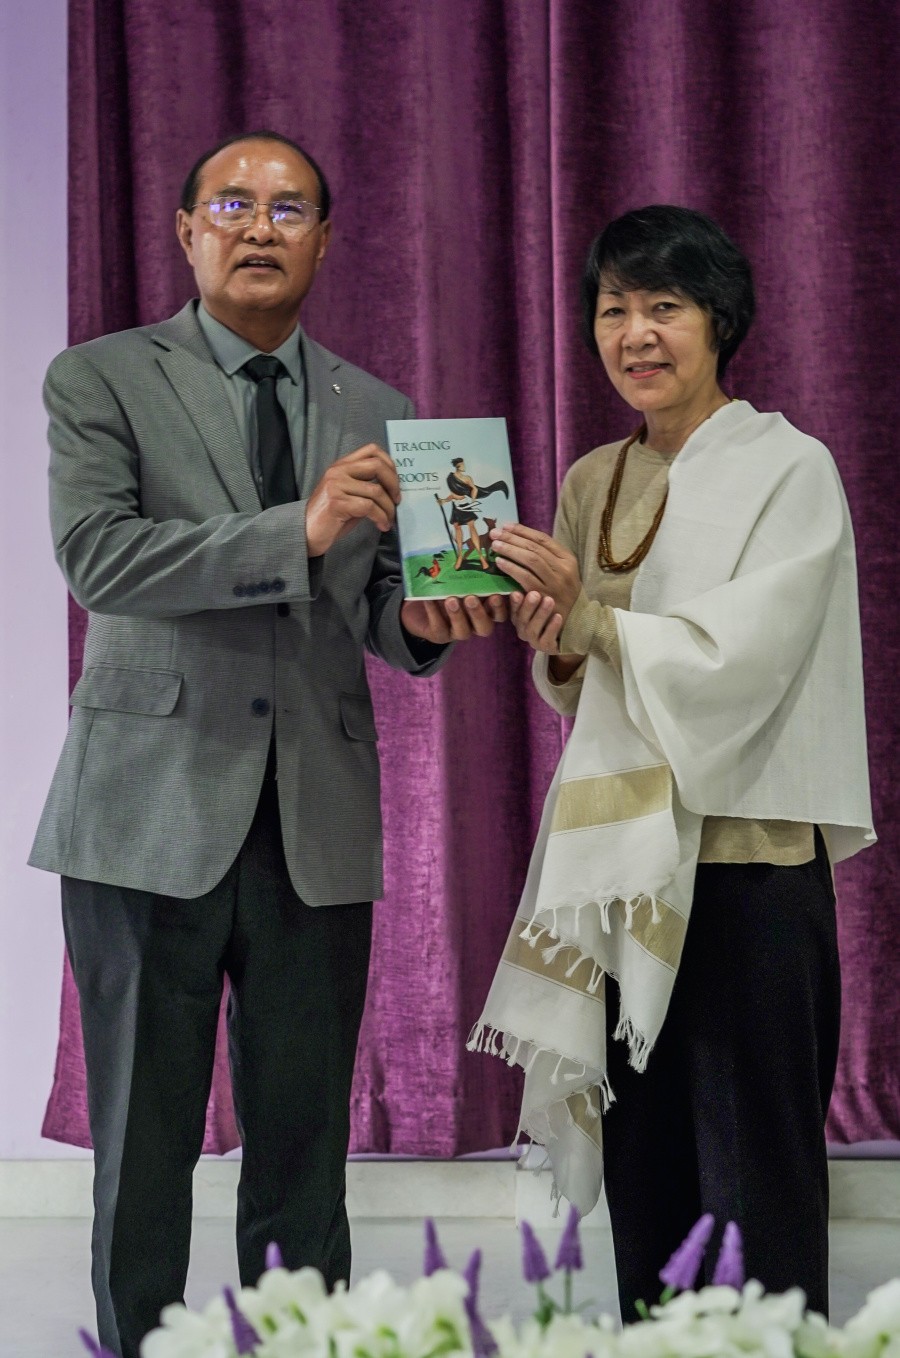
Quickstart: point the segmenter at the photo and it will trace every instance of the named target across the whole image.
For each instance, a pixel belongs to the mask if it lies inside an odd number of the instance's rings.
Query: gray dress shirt
[[[243,369],[243,365],[251,358],[264,353],[211,316],[201,302],[197,309],[197,320],[219,368],[224,388],[244,444],[255,483],[262,499],[262,472],[259,460],[256,409],[257,384]],[[305,427],[305,384],[298,325],[285,342],[270,355],[281,361],[286,371],[279,376],[276,386],[277,397],[287,416],[291,439],[296,484],[302,484],[301,463],[303,452],[302,432]]]

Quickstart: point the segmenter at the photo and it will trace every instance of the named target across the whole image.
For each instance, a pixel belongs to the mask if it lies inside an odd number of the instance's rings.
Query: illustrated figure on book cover
[[[499,524],[516,522],[518,513],[506,425],[503,417],[389,420],[386,429],[388,446],[396,467],[402,495],[396,512],[407,598],[463,597],[513,591],[517,586],[497,568],[490,534]]]
[[[466,472],[464,459],[460,457],[452,461],[453,471],[446,477],[449,494],[443,498],[435,496],[440,505],[452,503],[449,520],[452,530],[457,554],[454,569],[460,570],[470,551],[474,550],[479,557],[483,571],[491,570],[491,563],[487,555],[486,547],[476,526],[481,500],[498,491],[509,497],[509,487],[501,480],[483,488],[477,486],[470,475]],[[464,530],[467,526],[470,547],[464,546]]]

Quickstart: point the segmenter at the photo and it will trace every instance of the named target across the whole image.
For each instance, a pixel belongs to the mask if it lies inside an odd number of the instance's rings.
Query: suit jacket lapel
[[[152,338],[158,348],[157,361],[180,399],[237,511],[254,513],[262,509],[242,438],[223,388],[218,368],[196,320],[194,303],[190,302],[177,314],[157,327]]]
[[[317,484],[326,468],[341,454],[341,438],[345,412],[346,398],[336,377],[342,365],[340,359],[309,339],[301,328],[300,337],[307,388],[305,441],[301,481],[299,491],[301,498],[307,498]]]

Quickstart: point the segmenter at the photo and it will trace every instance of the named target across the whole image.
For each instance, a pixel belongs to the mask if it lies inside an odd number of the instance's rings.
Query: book
[[[396,516],[400,545],[406,599],[461,597],[468,595],[508,594],[521,587],[497,569],[490,529],[519,521],[505,418],[495,418],[423,419],[386,421],[388,451],[397,468],[402,493]]]

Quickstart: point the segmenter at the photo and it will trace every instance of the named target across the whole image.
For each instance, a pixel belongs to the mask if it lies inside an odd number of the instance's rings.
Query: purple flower
[[[478,1306],[479,1280],[482,1255],[481,1250],[475,1250],[464,1269],[463,1276],[468,1285],[468,1291],[464,1304],[470,1327],[474,1358],[491,1358],[498,1350],[498,1345],[480,1316]]]
[[[531,1283],[541,1283],[551,1275],[543,1250],[532,1228],[528,1222],[524,1221],[520,1224],[523,1244],[523,1272],[525,1281]]]
[[[468,1286],[468,1298],[477,1306],[479,1295],[480,1271],[482,1260],[482,1250],[476,1249],[469,1258],[462,1275]]]
[[[79,1336],[84,1346],[93,1358],[116,1358],[109,1349],[99,1344],[85,1329],[78,1329]]]
[[[733,1222],[728,1222],[724,1230],[723,1239],[713,1278],[713,1285],[730,1286],[738,1290],[742,1289],[745,1280],[742,1239],[738,1226]]]
[[[699,1273],[706,1247],[714,1226],[714,1217],[707,1212],[699,1219],[683,1242],[675,1251],[658,1276],[667,1287],[677,1291],[691,1290]]]
[[[435,1225],[433,1219],[425,1218],[425,1238],[426,1242],[423,1268],[424,1276],[430,1276],[436,1271],[447,1268],[447,1262],[440,1246]]]
[[[253,1354],[260,1341],[260,1337],[247,1319],[238,1309],[233,1290],[229,1287],[224,1287],[224,1295],[230,1314],[232,1330],[237,1355]]]
[[[265,1265],[267,1270],[284,1267],[284,1261],[279,1247],[275,1242],[270,1242],[266,1249],[265,1260]]]
[[[579,1271],[583,1268],[583,1259],[579,1234],[580,1213],[577,1208],[573,1205],[570,1210],[566,1225],[560,1241],[555,1262],[555,1269],[568,1272]]]

